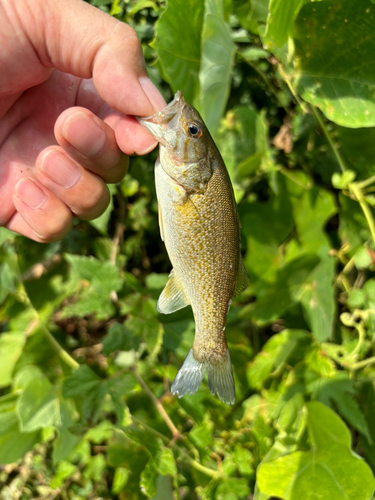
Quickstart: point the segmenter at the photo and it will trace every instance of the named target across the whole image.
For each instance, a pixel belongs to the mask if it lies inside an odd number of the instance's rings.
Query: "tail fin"
[[[202,363],[195,359],[192,348],[188,354],[171,387],[172,394],[178,394],[179,398],[187,394],[194,394],[198,390],[207,367],[208,371],[208,386],[212,395],[217,394],[222,401],[228,404],[234,404],[235,400],[235,389],[232,369],[228,350],[227,348],[226,359],[220,363]]]

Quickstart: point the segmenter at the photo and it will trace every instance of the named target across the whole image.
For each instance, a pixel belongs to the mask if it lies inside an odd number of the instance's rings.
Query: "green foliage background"
[[[131,24],[139,34],[151,77],[169,102],[178,88],[200,110],[217,143],[231,175],[240,212],[244,261],[250,278],[250,287],[235,300],[228,316],[227,334],[236,382],[236,403],[232,408],[211,397],[204,382],[197,394],[177,400],[168,389],[192,342],[195,328],[190,309],[167,316],[158,315],[155,305],[171,267],[159,235],[153,173],[156,153],[132,159],[129,173],[121,184],[111,187],[112,203],[103,216],[89,224],[76,221],[73,231],[61,242],[41,246],[0,228],[0,499],[199,499],[368,500],[373,499],[375,460],[375,344],[375,226],[374,222],[375,84],[374,45],[375,5],[369,0],[323,0],[317,3],[300,0],[171,0],[167,3],[150,0],[92,0],[94,5]]]

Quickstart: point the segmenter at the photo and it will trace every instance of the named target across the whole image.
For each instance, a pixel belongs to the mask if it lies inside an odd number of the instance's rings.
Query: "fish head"
[[[212,170],[209,152],[209,146],[212,140],[204,123],[198,112],[186,102],[181,92],[179,90],[171,103],[162,110],[149,117],[136,117],[140,124],[160,142],[160,163],[165,172],[188,192],[203,192],[212,174]]]

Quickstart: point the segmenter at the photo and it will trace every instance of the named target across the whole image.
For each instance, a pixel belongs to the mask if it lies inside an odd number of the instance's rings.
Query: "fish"
[[[195,319],[195,336],[193,344],[171,386],[171,392],[179,397],[197,392],[207,369],[208,387],[212,395],[216,395],[226,404],[235,404],[235,387],[230,357],[225,334],[226,318],[233,297],[243,291],[248,286],[248,279],[240,251],[240,224],[233,190],[225,164],[204,122],[196,109],[186,102],[181,91],[177,91],[172,101],[163,109],[150,117],[135,117],[138,121],[159,143],[159,156],[155,165],[155,176],[160,232],[173,268],[168,281],[157,302],[157,310],[163,314],[169,314],[190,305]]]

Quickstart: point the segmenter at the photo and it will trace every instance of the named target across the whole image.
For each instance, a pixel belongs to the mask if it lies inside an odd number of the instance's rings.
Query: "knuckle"
[[[110,195],[107,185],[101,182],[85,197],[80,198],[79,203],[72,210],[80,219],[85,220],[90,220],[100,216],[106,209],[109,204],[110,200]]]
[[[72,228],[73,222],[71,213],[67,212],[65,214],[61,214],[57,217],[52,220],[45,222],[41,231],[35,232],[40,242],[49,243],[55,242],[60,240],[69,233]]]

